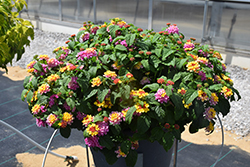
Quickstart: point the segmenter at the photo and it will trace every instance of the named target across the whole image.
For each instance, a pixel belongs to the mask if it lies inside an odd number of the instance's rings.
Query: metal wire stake
[[[174,150],[174,154],[173,167],[176,167],[177,163],[177,155],[178,145],[178,141],[175,137],[174,146],[175,146]]]
[[[43,160],[42,167],[44,167],[46,159],[47,154],[51,143],[58,129],[54,130],[54,131],[50,139],[45,152]]]
[[[223,150],[224,144],[224,132],[222,122],[217,112],[216,113],[217,118],[218,117],[220,125],[221,125],[222,139],[221,151],[220,152],[218,157],[216,161],[212,166],[215,167],[215,166],[219,161]]]
[[[89,158],[89,157],[88,144],[87,146],[86,144],[86,149],[87,161],[87,166],[90,167]]]

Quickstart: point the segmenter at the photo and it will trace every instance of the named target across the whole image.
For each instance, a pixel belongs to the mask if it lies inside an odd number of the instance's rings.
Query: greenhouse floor
[[[27,104],[21,100],[21,93],[23,89],[22,85],[23,81],[14,81],[4,76],[2,71],[0,71],[0,94],[1,92],[0,101],[0,119],[14,127],[38,143],[45,147],[48,142],[53,131],[53,129],[47,128],[40,128],[35,125],[35,120],[29,112]],[[200,145],[189,142],[183,141],[178,145],[177,167],[208,167],[213,166],[220,152],[221,146],[219,145]],[[43,152],[19,136],[11,130],[0,124],[0,167],[10,167],[23,166],[19,164],[16,158],[16,154],[25,152],[37,154],[42,154]],[[250,153],[233,146],[224,146],[222,154],[216,166],[219,167],[248,167],[250,163]],[[82,132],[73,129],[70,139],[66,139],[60,136],[58,132],[51,145],[54,149],[62,147],[67,148],[76,145],[80,145],[84,147]],[[170,166],[173,164],[173,159],[172,162]]]

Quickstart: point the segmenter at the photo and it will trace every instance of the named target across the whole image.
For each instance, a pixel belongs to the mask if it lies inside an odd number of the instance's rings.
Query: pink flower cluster
[[[57,66],[61,63],[55,58],[52,58],[48,60],[47,63],[50,69],[51,68],[52,68]]]
[[[88,59],[94,57],[98,56],[97,55],[97,52],[92,48],[87,48],[86,50],[79,52],[77,56],[78,60],[82,60],[82,62],[85,58]]]
[[[190,51],[194,49],[195,47],[195,45],[194,44],[190,42],[186,42],[183,47],[186,52],[187,50]]]
[[[104,147],[100,145],[98,141],[99,139],[99,137],[97,136],[90,136],[92,137],[88,137],[84,139],[86,145],[88,145],[90,147],[99,147],[101,149],[105,148]]]
[[[126,40],[121,40],[123,41],[119,40],[114,44],[117,45],[119,44],[124,46],[127,47],[128,46],[126,42]]]
[[[81,38],[81,42],[83,42],[89,39],[90,34],[87,32],[86,32],[81,36],[80,40]]]
[[[167,31],[170,35],[170,33],[175,34],[175,33],[179,34],[179,28],[175,25],[171,25],[164,31]]]
[[[79,78],[76,77],[72,77],[70,82],[68,83],[68,87],[69,89],[76,90],[78,87],[79,89],[79,84],[77,83],[77,79]]]
[[[36,124],[38,127],[42,127],[40,126],[45,127],[46,125],[46,121],[42,121],[40,118],[36,118]]]
[[[110,123],[113,125],[119,125],[122,121],[123,114],[121,112],[113,111],[111,111],[113,112],[109,114],[109,118],[108,118]]]
[[[98,134],[99,136],[103,136],[107,134],[109,131],[109,124],[107,122],[103,121],[101,122],[97,122],[96,124],[98,125],[99,129]]]
[[[163,102],[167,103],[169,100],[169,96],[167,96],[166,91],[163,89],[158,89],[158,90],[155,95],[155,99],[159,101],[157,102],[163,103]]]
[[[52,107],[55,103],[55,99],[58,99],[60,97],[56,94],[54,94],[50,96],[49,101],[49,107]]]

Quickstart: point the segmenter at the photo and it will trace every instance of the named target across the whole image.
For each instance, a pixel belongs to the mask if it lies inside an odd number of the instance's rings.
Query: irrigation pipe
[[[20,136],[29,142],[34,145],[41,150],[44,151],[46,150],[45,147],[42,146],[33,140],[29,138],[29,137],[22,133],[18,130],[12,126],[8,124],[1,120],[0,119],[0,124],[1,124],[17,133]],[[74,161],[78,161],[78,160],[77,156],[66,156],[58,154],[49,150],[48,149],[48,153],[49,153],[55,156],[66,159],[70,159],[69,158],[73,160]]]

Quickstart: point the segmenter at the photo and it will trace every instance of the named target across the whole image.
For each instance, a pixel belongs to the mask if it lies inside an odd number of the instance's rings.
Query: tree
[[[20,60],[22,56],[25,51],[25,46],[29,46],[31,40],[35,39],[34,38],[34,33],[33,26],[30,21],[24,20],[22,18],[18,18],[19,14],[25,5],[27,9],[27,3],[23,0],[0,0],[0,34],[0,67],[5,69],[7,73],[7,66],[6,66],[9,62],[12,66],[12,61],[14,58],[16,54],[17,56],[16,61]]]

